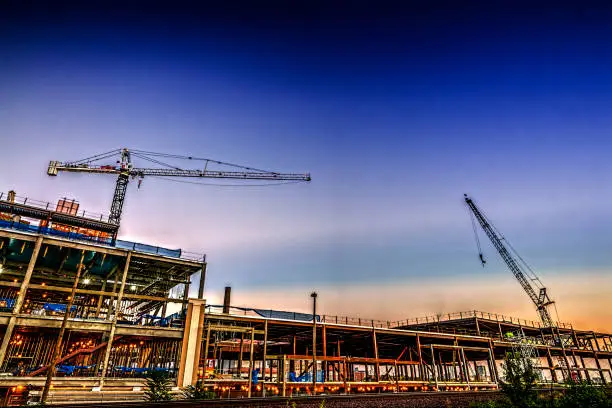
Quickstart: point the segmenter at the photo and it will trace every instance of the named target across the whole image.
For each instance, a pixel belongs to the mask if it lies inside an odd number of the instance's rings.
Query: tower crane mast
[[[465,194],[464,198],[467,206],[506,264],[536,307],[538,313],[542,322],[545,327],[555,327],[555,322],[552,317],[549,308],[555,303],[550,298],[545,287],[541,283],[535,274],[529,268],[529,272],[521,266],[522,260],[519,256],[517,260],[503,243],[504,238],[498,233],[496,229],[483,213],[476,205],[471,198]],[[479,255],[484,267],[485,262],[481,252]]]
[[[137,178],[139,186],[145,176],[227,179],[250,180],[285,181],[311,181],[310,174],[283,173],[254,169],[249,167],[227,163],[209,159],[152,152],[123,148],[92,156],[78,161],[70,162],[50,161],[47,174],[51,176],[56,176],[61,172],[73,172],[118,175],[109,217],[109,223],[119,226],[128,185],[130,178]],[[197,169],[185,169],[162,162],[161,158],[181,159],[204,162],[203,168]],[[132,160],[132,155],[151,162],[163,167],[151,168],[144,168],[134,167]],[[101,165],[96,162],[118,156],[119,156],[115,164],[107,164]],[[232,170],[219,169],[215,170],[208,169],[210,165],[218,165],[224,168],[232,168]]]

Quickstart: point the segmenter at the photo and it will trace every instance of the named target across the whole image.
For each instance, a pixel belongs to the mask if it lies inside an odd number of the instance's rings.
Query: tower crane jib
[[[82,160],[71,162],[50,161],[47,174],[51,176],[56,176],[61,172],[72,172],[106,174],[117,175],[117,180],[109,217],[109,222],[116,225],[120,224],[125,197],[130,178],[139,178],[139,183],[145,176],[168,177],[205,178],[246,180],[289,181],[311,181],[310,174],[288,173],[281,173],[254,169],[249,167],[208,159],[144,151],[124,148],[92,156]],[[179,159],[204,162],[202,169],[185,169],[162,162],[159,158]],[[134,167],[132,161],[133,156],[156,164],[161,167],[142,168]],[[98,164],[100,160],[108,159],[119,156],[115,164]],[[209,165],[219,165],[219,169],[211,170]]]

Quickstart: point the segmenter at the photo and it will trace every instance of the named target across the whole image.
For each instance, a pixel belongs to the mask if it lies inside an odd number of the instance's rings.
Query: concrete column
[[[13,333],[17,317],[23,304],[34,268],[39,254],[43,239],[40,235],[36,240],[32,255],[30,260],[15,303],[12,314],[9,320],[0,348],[0,366],[2,366],[4,362],[9,343]]]
[[[197,299],[190,299],[188,306],[183,335],[183,339],[179,371],[177,381],[177,385],[181,387],[189,385],[194,385],[197,379],[199,364],[200,352],[202,345],[202,336],[204,321],[205,301]]]
[[[118,317],[118,313],[123,296],[128,272],[131,260],[132,252],[130,251],[127,256],[123,272],[120,289],[119,293],[117,297],[117,303],[115,308],[113,317],[109,336],[106,348],[105,353],[101,374],[99,386],[100,390],[103,388],[106,372],[108,368],[108,364],[113,341],[116,329],[116,325]]]

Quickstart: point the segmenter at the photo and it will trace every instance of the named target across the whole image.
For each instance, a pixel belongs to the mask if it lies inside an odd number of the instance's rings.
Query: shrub
[[[191,384],[183,389],[183,395],[185,399],[192,400],[196,400],[215,399],[215,393],[204,388],[202,380],[198,380],[195,386]]]
[[[607,395],[605,388],[592,385],[591,383],[585,382],[576,382],[572,381],[568,383],[568,387],[563,395],[557,400],[555,404],[557,408],[612,408],[612,400],[609,395]]]
[[[168,401],[174,399],[170,393],[170,386],[171,388],[170,380],[167,373],[160,371],[151,371],[146,378],[146,382],[145,399],[148,401]]]

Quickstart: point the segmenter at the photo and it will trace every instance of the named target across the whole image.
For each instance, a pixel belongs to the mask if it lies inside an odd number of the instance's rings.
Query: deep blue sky
[[[4,156],[0,165],[0,188],[48,200],[66,195],[78,198],[86,208],[99,212],[109,207],[114,180],[93,176],[64,175],[52,180],[43,173],[49,159],[72,160],[124,146],[156,151],[202,156],[281,171],[312,172],[313,183],[263,188],[220,188],[147,180],[139,191],[132,185],[127,201],[122,232],[127,238],[209,253],[209,297],[216,297],[224,284],[232,284],[238,293],[309,289],[400,286],[413,289],[430,281],[449,288],[445,307],[454,309],[452,282],[490,282],[492,288],[509,274],[485,240],[490,265],[480,269],[462,193],[471,193],[521,253],[539,271],[554,296],[572,275],[610,277],[612,140],[612,8],[605,3],[488,1],[478,2],[405,1],[401,2],[330,1],[218,2],[196,8],[182,3],[131,2],[46,5],[13,1],[0,5],[0,135]],[[400,315],[436,312],[408,302]],[[368,313],[368,309],[342,308],[341,302],[327,313]],[[505,313],[530,308],[525,295],[520,306],[499,304]],[[368,294],[374,302],[391,302],[374,290]],[[243,300],[266,307],[266,301],[254,295]],[[559,300],[561,310],[575,309],[568,298]],[[507,289],[520,294],[518,284]]]

